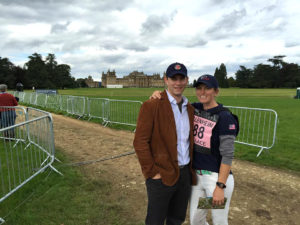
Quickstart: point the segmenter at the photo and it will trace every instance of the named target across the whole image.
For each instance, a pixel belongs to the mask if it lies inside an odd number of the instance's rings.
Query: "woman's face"
[[[215,98],[218,94],[219,90],[217,89],[212,88],[208,88],[205,84],[201,84],[196,87],[196,95],[200,103],[205,104],[203,105],[208,105],[212,104],[216,102]]]

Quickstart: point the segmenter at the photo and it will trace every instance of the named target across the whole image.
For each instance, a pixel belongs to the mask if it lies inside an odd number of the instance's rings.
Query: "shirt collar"
[[[169,100],[171,104],[177,105],[177,101],[176,100],[168,91],[167,89],[166,92]],[[181,96],[183,97],[183,102],[182,106],[186,106],[188,102],[187,98],[185,96]]]

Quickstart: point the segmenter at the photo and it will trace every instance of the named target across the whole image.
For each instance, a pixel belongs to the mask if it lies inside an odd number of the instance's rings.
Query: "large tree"
[[[10,62],[11,61],[7,58],[1,58],[0,56],[0,83],[2,83],[7,84],[9,88],[15,88],[16,80],[14,73],[14,64]]]
[[[27,57],[30,59],[29,60],[26,64],[25,62],[26,74],[26,78],[28,79],[28,83],[31,87],[40,88],[47,88],[48,86],[50,81],[48,79],[48,73],[45,62],[40,54],[36,53],[32,54],[34,55]]]
[[[228,88],[229,86],[227,78],[227,72],[226,67],[223,62],[218,69],[217,67],[214,74],[214,75],[218,82],[220,87],[223,88]]]
[[[71,69],[69,65],[65,64],[58,64],[55,58],[56,58],[54,54],[49,54],[44,61],[40,54],[35,53],[31,56],[29,56],[29,61],[25,64],[26,74],[27,83],[29,87],[26,88],[30,88],[33,86],[36,88],[49,89],[60,88],[64,88],[68,87],[69,88],[76,87],[75,79],[71,75]]]
[[[76,82],[74,77],[71,76],[71,68],[69,65],[65,64],[59,64],[56,68],[55,73],[59,80],[58,87],[63,89],[64,88],[73,88],[77,86]]]
[[[244,66],[240,66],[240,69],[235,73],[236,77],[236,86],[242,88],[246,88],[250,87],[251,81],[253,77],[253,72],[252,70],[247,68]]]
[[[257,65],[255,65],[253,70],[252,70],[240,65],[240,69],[236,73],[236,81],[238,87],[249,88],[273,88],[288,87],[292,88],[300,86],[300,68],[298,64],[292,63],[288,63],[283,60],[285,56],[283,55],[279,55],[267,60],[270,64],[265,64],[261,63]]]

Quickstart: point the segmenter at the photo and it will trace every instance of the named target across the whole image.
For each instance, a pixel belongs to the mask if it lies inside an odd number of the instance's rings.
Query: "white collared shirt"
[[[177,137],[177,142],[178,162],[179,166],[188,164],[190,161],[189,150],[190,144],[189,140],[190,128],[189,118],[187,109],[187,105],[188,101],[186,97],[182,96],[183,98],[182,108],[182,112],[179,110],[176,99],[166,90],[168,97],[169,100],[171,104],[175,120],[176,129]]]

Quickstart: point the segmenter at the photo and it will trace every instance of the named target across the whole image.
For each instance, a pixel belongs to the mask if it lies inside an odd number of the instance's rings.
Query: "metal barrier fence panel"
[[[25,93],[26,92],[16,92],[18,93],[19,101],[22,102],[24,101]]]
[[[47,95],[42,93],[36,93],[36,100],[35,105],[42,107],[48,107],[46,104],[46,99]]]
[[[25,103],[30,104],[31,95],[32,93],[25,92],[24,94],[23,101]]]
[[[105,121],[109,120],[108,119],[108,117],[107,108],[109,99],[103,98],[87,98],[87,112],[90,120],[92,118],[97,118],[102,119]]]
[[[68,96],[67,99],[67,112],[70,114],[76,115],[80,117],[84,116],[85,112],[85,97],[73,96]]]
[[[23,102],[24,100],[25,92],[13,91],[15,92],[8,92],[10,93],[16,97],[18,97],[20,102]]]
[[[36,105],[37,99],[37,93],[36,92],[32,92],[31,94],[30,92],[30,102],[29,103],[33,105]]]
[[[34,177],[50,166],[53,170],[52,164],[54,160],[54,146],[53,127],[51,114],[43,111],[30,108],[27,109],[27,113],[22,107],[0,107],[1,113],[0,146],[0,203],[24,185]]]
[[[230,109],[232,113],[237,115],[239,119],[239,123],[240,127],[239,134],[237,137],[236,142],[237,143],[253,146],[261,148],[257,156],[259,156],[264,149],[268,149],[272,148],[275,143],[277,124],[277,114],[274,110],[270,109],[251,108],[243,107],[225,106]]]
[[[109,99],[107,108],[108,112],[108,117],[107,119],[108,123],[123,124],[125,125],[136,126],[136,122],[138,117],[140,107],[141,107],[142,103],[143,102],[139,101],[119,100]]]
[[[31,93],[24,93],[23,98],[24,102],[33,104],[34,103],[43,106],[43,101],[45,107],[59,109],[73,115],[76,115],[80,117],[86,115],[90,118],[99,118],[104,120],[105,126],[109,123],[121,124],[133,126],[136,126],[136,122],[139,110],[142,102],[138,101],[119,100],[100,98],[88,98],[75,96],[59,95],[52,95],[48,96],[43,94],[38,95],[33,92]],[[258,155],[259,155],[263,149],[269,149],[274,145],[277,125],[277,114],[274,110],[268,109],[253,108],[243,107],[227,106],[231,111],[239,117],[240,131],[235,143],[238,143],[262,148]],[[87,105],[85,103],[87,98]]]
[[[60,108],[61,106],[60,110],[67,112],[68,106],[68,95],[60,95]]]
[[[58,110],[61,110],[62,106],[62,102],[61,99],[62,101],[61,95],[53,94],[48,95],[47,93],[46,98],[45,104],[47,108]]]

